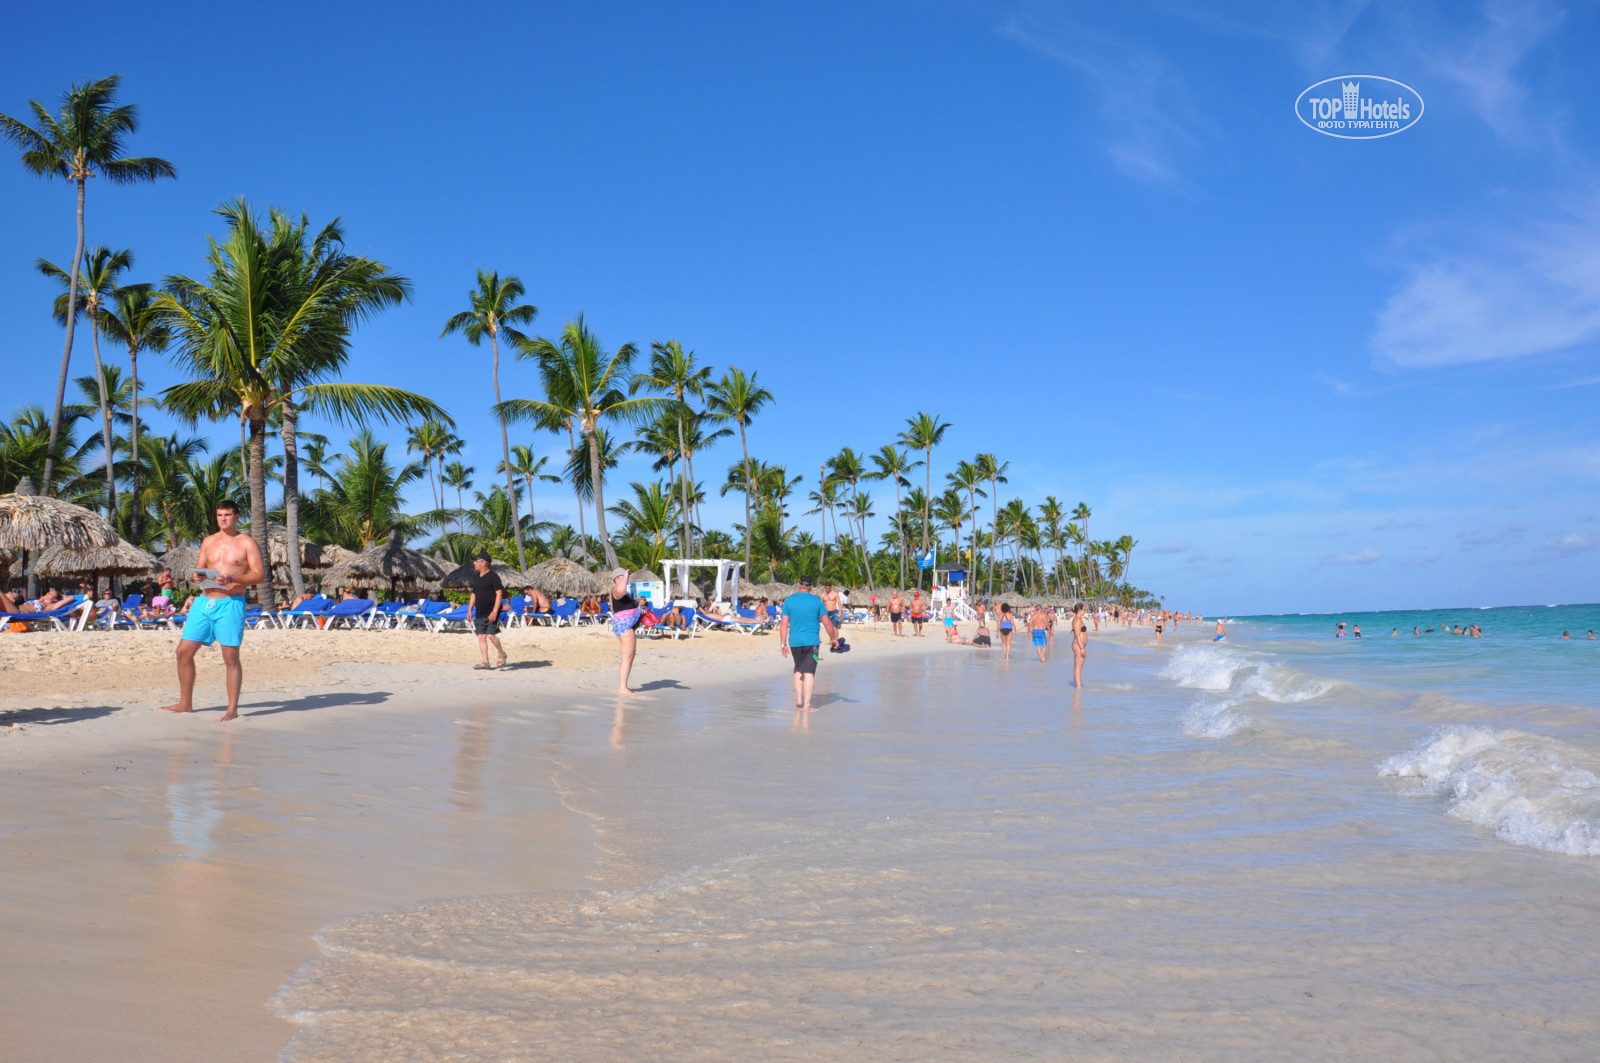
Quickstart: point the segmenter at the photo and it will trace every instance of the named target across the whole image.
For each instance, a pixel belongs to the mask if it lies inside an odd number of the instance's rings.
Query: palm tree
[[[144,351],[160,353],[165,351],[171,340],[171,331],[158,307],[150,284],[140,283],[119,287],[113,292],[111,302],[102,309],[101,327],[107,336],[123,345],[128,351],[130,362],[131,416],[130,449],[136,456],[144,453],[140,439],[138,357]],[[140,462],[136,460],[133,464],[131,491],[136,496],[140,495]],[[136,541],[143,541],[143,530],[137,525],[131,529]],[[142,519],[143,509],[137,509],[138,519]]]
[[[868,476],[859,457],[850,447],[846,446],[837,454],[828,460],[827,467],[832,478],[849,486],[851,491],[851,502],[855,507],[853,537],[856,541],[858,554],[858,570],[864,567],[868,584],[872,583],[869,560],[866,551],[866,529],[860,519],[862,511],[859,502],[859,481]]]
[[[898,586],[903,587],[906,582],[903,516],[900,489],[910,485],[905,475],[923,462],[909,461],[906,453],[899,450],[892,444],[886,444],[870,457],[876,469],[865,478],[872,480],[890,479],[894,484],[896,501],[895,510],[898,562]]]
[[[1020,498],[1013,498],[1001,511],[1007,519],[1007,524],[1014,548],[1018,575],[1023,575],[1023,543],[1027,527],[1031,522],[1031,516],[1025,502]]]
[[[822,537],[820,545],[819,575],[826,562],[828,539],[828,520],[834,516],[835,507],[839,504],[837,483],[828,478],[825,464],[819,466],[819,488],[807,494],[808,500],[817,504],[814,509],[805,511],[807,515],[820,514],[821,518]]]
[[[464,533],[465,529],[462,523],[464,512],[463,491],[473,486],[472,476],[476,469],[459,461],[454,461],[441,472],[441,495],[445,487],[455,488],[459,500],[455,514],[459,531]],[[451,552],[452,561],[457,560],[452,547]],[[517,516],[513,514],[514,522]]]
[[[1138,544],[1131,535],[1125,534],[1115,541],[1115,545],[1121,555],[1122,559],[1120,576],[1123,581],[1127,581],[1129,570],[1131,566],[1131,553]]]
[[[959,545],[962,527],[969,514],[969,501],[962,496],[963,486],[953,483],[938,498],[934,504],[932,514],[942,526],[952,529],[956,552],[959,557]]]
[[[136,540],[137,545],[145,546],[159,536],[169,548],[178,542],[176,513],[190,487],[188,473],[191,463],[207,450],[205,439],[198,436],[182,439],[175,433],[169,437],[149,436],[141,437],[139,458],[135,465],[142,466],[143,474],[136,479],[138,486],[132,494],[133,507],[137,513],[152,512],[158,517],[150,538]]]
[[[515,521],[517,504],[515,487],[510,468],[510,449],[505,415],[500,412],[502,400],[498,374],[500,359],[498,340],[502,332],[514,344],[524,344],[528,337],[514,326],[531,324],[539,312],[535,306],[517,302],[525,295],[525,287],[518,277],[511,275],[501,278],[498,272],[486,272],[480,269],[477,273],[477,286],[469,295],[470,308],[451,317],[444,326],[441,338],[459,331],[473,346],[479,346],[485,334],[490,338],[493,354],[493,383],[496,409],[499,422],[507,489]],[[525,570],[527,566],[520,535],[517,540],[518,567]]]
[[[527,485],[530,521],[535,527],[538,523],[535,514],[533,498],[535,482],[557,483],[561,482],[561,477],[541,471],[549,460],[549,456],[535,457],[531,446],[516,445],[511,448],[512,461],[511,470],[514,475],[522,477]]]
[[[942,442],[944,434],[952,425],[941,421],[936,417],[920,410],[915,417],[907,419],[907,429],[899,435],[896,441],[912,450],[923,450],[926,477],[925,498],[931,497],[931,449]],[[926,556],[931,522],[925,501],[922,517],[923,521],[922,552]],[[919,568],[918,587],[922,583],[921,569]]]
[[[36,123],[35,127],[0,113],[0,134],[22,149],[22,165],[37,176],[64,178],[76,185],[76,238],[66,304],[78,305],[78,269],[85,250],[84,206],[87,179],[98,176],[120,185],[177,176],[169,162],[155,157],[122,158],[123,140],[138,129],[137,108],[132,105],[112,106],[121,75],[112,75],[98,81],[72,85],[62,96],[62,110],[54,116],[36,100],[28,100]],[[52,491],[56,440],[58,436],[74,337],[75,314],[66,319],[66,335],[43,478],[42,492],[48,496]]]
[[[1009,467],[1009,462],[1000,462],[994,453],[979,453],[973,461],[990,485],[991,511],[991,525],[990,534],[991,540],[986,579],[986,593],[992,593],[994,564],[994,549],[999,540],[998,527],[998,496],[997,485],[1008,482],[1005,474]]]
[[[562,470],[563,478],[572,485],[579,504],[580,518],[585,504],[593,503],[596,496],[595,487],[597,474],[602,487],[606,474],[618,466],[621,457],[633,449],[635,444],[628,442],[616,442],[610,432],[602,427],[596,429],[595,440],[598,457],[598,469],[591,461],[587,446],[575,446],[568,450],[568,460]],[[584,530],[580,519],[580,536],[587,549],[591,541]]]
[[[278,417],[284,446],[285,511],[290,543],[298,538],[297,410],[314,410],[341,422],[417,417],[449,418],[432,400],[399,388],[333,380],[348,359],[348,336],[355,321],[404,298],[411,285],[374,261],[345,255],[337,220],[310,238],[308,222],[272,209],[265,229],[242,199],[216,208],[229,225],[227,242],[210,241],[209,276],[204,282],[183,276],[169,277],[156,305],[173,333],[176,359],[194,378],[162,392],[167,408],[189,422],[237,415],[247,435],[252,536],[266,557],[266,433],[270,417]],[[270,567],[259,592],[263,608],[273,608],[275,597]],[[297,550],[290,550],[290,576],[297,593],[303,586]]]
[[[431,496],[436,510],[443,508],[442,488],[435,475],[434,461],[438,460],[442,468],[442,460],[446,452],[445,448],[454,437],[446,425],[434,419],[426,419],[408,429],[406,448],[408,453],[421,453],[427,470]]]
[[[576,422],[587,442],[598,532],[609,568],[617,566],[617,555],[606,529],[599,447],[596,433],[603,422],[618,421],[636,425],[669,409],[666,399],[625,395],[623,387],[633,388],[633,363],[638,348],[627,342],[608,355],[581,315],[566,324],[558,341],[542,338],[519,342],[518,357],[536,359],[544,385],[546,400],[512,399],[497,406],[503,419],[530,420],[542,427]]]
[[[634,500],[621,500],[611,507],[609,512],[624,520],[624,537],[645,536],[659,547],[664,546],[669,528],[675,521],[676,511],[680,503],[672,490],[658,479],[645,484],[636,481],[629,484],[634,494]]]
[[[709,407],[713,414],[721,420],[734,422],[738,425],[745,466],[745,572],[749,571],[751,559],[752,486],[753,478],[750,466],[747,429],[756,414],[765,406],[776,401],[771,392],[757,384],[757,373],[753,371],[747,374],[737,366],[731,366],[722,378],[709,387],[710,398]]]
[[[1044,525],[1046,545],[1057,551],[1056,561],[1051,568],[1051,573],[1057,573],[1060,567],[1059,545],[1062,540],[1062,523],[1065,516],[1064,506],[1054,495],[1048,495],[1039,508],[1040,519]]]
[[[690,530],[691,520],[689,492],[694,477],[685,431],[685,421],[695,415],[688,403],[689,396],[702,397],[711,377],[711,367],[697,367],[694,351],[685,351],[678,339],[652,343],[650,369],[635,377],[634,388],[647,388],[667,393],[674,403],[670,414],[676,422],[679,453],[686,469],[681,480],[683,536],[682,545],[686,557],[694,557]]]
[[[1092,513],[1087,503],[1080,501],[1074,508],[1071,514],[1071,519],[1078,523],[1081,534],[1080,542],[1084,544],[1084,549],[1080,566],[1084,570],[1081,574],[1086,582],[1088,577],[1087,569],[1089,553],[1088,548],[1089,541],[1088,523]]]
[[[369,429],[363,428],[349,442],[349,453],[341,458],[333,473],[329,489],[307,500],[308,517],[323,536],[352,548],[365,548],[395,538],[405,538],[418,531],[417,522],[403,512],[405,486],[423,476],[422,463],[414,462],[398,468],[387,460],[388,444],[377,441]],[[265,526],[265,520],[251,522]]]
[[[970,566],[975,568],[977,561],[977,511],[976,498],[987,494],[980,486],[986,479],[983,471],[977,463],[963,460],[958,462],[955,472],[947,474],[947,481],[954,487],[967,493],[968,497],[968,508],[972,522],[971,549]],[[956,542],[959,551],[959,529],[957,529]]]
[[[107,515],[115,522],[117,513],[111,414],[104,386],[104,371],[99,344],[101,329],[100,315],[103,306],[117,288],[117,276],[132,264],[132,252],[128,250],[113,251],[104,246],[83,252],[83,260],[78,270],[70,274],[47,260],[37,259],[36,268],[45,276],[57,279],[66,290],[55,302],[54,312],[57,321],[65,324],[69,315],[68,306],[72,307],[71,316],[86,315],[90,323],[95,365],[95,379],[99,384],[98,404],[102,423],[102,445],[104,450],[107,486]],[[75,282],[81,277],[81,285]]]

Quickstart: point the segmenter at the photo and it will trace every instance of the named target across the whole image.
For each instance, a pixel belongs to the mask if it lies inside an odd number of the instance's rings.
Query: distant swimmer
[[[1593,630],[1591,628],[1587,634],[1587,640],[1593,641],[1596,640],[1596,636]]]
[[[1361,628],[1360,630],[1359,624],[1353,624],[1353,637],[1358,639],[1362,637]]]
[[[1413,634],[1415,637],[1421,634],[1419,626],[1414,625]],[[1431,627],[1429,630],[1431,631]]]
[[[1225,623],[1223,619],[1219,618],[1216,624],[1216,629],[1214,641],[1223,641],[1226,637]]]
[[[1398,627],[1395,627],[1391,633],[1391,637],[1398,637]]]
[[[1343,621],[1338,623],[1334,638],[1344,638],[1346,633],[1346,625]]]
[[[1562,638],[1564,640],[1570,640],[1570,631],[1563,631]]]

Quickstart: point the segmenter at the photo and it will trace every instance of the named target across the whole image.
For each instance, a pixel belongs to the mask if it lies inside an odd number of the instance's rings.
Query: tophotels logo
[[[1401,82],[1375,75],[1343,75],[1316,83],[1302,92],[1296,102],[1296,112],[1301,121],[1312,129],[1330,136],[1347,139],[1368,139],[1389,136],[1407,129],[1419,120],[1423,112],[1423,101],[1417,92]]]

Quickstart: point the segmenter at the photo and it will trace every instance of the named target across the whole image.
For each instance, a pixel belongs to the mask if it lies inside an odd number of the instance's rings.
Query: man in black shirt
[[[481,663],[474,666],[475,671],[503,667],[506,662],[506,654],[498,638],[500,613],[504,596],[504,588],[500,577],[491,570],[489,555],[481,553],[473,559],[474,573],[469,579],[470,593],[469,606],[480,651]],[[499,658],[494,666],[489,664],[488,649],[492,642]]]

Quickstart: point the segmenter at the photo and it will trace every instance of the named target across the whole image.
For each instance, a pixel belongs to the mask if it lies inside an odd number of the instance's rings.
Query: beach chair
[[[581,603],[570,599],[552,605],[549,615],[553,626],[559,627],[564,625],[576,627],[579,621]]]
[[[331,630],[342,623],[349,629],[369,627],[372,617],[376,611],[377,603],[370,599],[347,599],[334,603],[324,616],[325,622],[322,626],[327,630]]]
[[[417,602],[414,607],[406,607],[395,614],[395,626],[399,629],[407,629],[414,624],[426,630],[431,629],[429,618],[436,615],[450,611],[452,607],[448,601],[433,601],[424,599]]]
[[[76,630],[78,618],[73,615],[82,605],[75,600],[53,610],[46,612],[20,613],[16,614],[0,613],[0,625],[8,625],[12,623],[21,623],[29,626],[36,624],[47,625],[58,631]]]
[[[402,615],[409,610],[415,610],[420,603],[408,603],[401,601],[387,601],[377,605],[370,616],[367,625],[368,630],[377,629],[393,628],[401,622]]]
[[[460,624],[465,628],[470,629],[472,617],[471,609],[468,605],[464,604],[446,611],[425,614],[424,618],[427,625],[434,633],[441,633],[450,629],[453,625]]]
[[[276,615],[276,622],[283,628],[291,628],[299,625],[302,621],[311,626],[316,626],[317,619],[325,616],[332,609],[334,602],[320,594],[295,608],[280,610]]]

